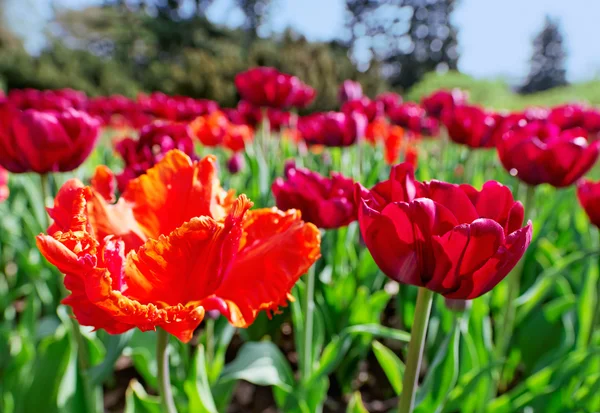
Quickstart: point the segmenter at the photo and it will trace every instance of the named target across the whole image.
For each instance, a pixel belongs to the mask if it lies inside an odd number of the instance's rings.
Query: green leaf
[[[375,340],[372,344],[373,352],[395,392],[398,397],[402,391],[402,379],[405,368],[404,364],[392,350]]]
[[[124,413],[164,413],[160,401],[158,397],[148,395],[141,384],[137,380],[132,380],[126,392],[126,403]]]
[[[55,337],[49,337],[43,340],[40,346],[33,373],[33,380],[24,400],[24,412],[42,412],[46,413],[57,411],[58,407],[58,396],[62,381],[67,370],[71,355],[71,342],[67,334],[62,334]]]
[[[244,380],[260,386],[276,386],[288,392],[291,392],[294,384],[294,380],[292,370],[289,364],[280,350],[273,342],[251,342],[245,343],[241,348],[235,360],[224,367],[220,380],[224,382],[232,380]]]
[[[417,407],[414,412],[422,413],[441,412],[449,396],[449,394],[454,387],[458,378],[460,330],[455,324],[454,328],[450,331],[441,347],[438,349],[435,357],[429,368],[427,375],[417,394],[416,401]]]
[[[204,345],[199,345],[195,354],[192,360],[192,364],[185,382],[184,383],[184,390],[189,400],[189,411],[196,413],[217,413],[217,409],[214,402],[209,383],[206,367],[206,362],[204,349]]]
[[[358,391],[353,393],[352,397],[349,402],[346,411],[346,413],[369,413],[368,411],[363,404],[360,392],[359,393]]]

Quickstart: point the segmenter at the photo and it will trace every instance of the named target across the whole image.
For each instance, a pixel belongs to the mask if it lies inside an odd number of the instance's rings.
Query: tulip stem
[[[592,320],[591,327],[588,338],[588,345],[591,346],[593,341],[595,331],[599,328],[600,320],[600,282],[596,281],[596,294],[595,298],[596,300],[596,304],[594,308],[594,312],[592,315]],[[600,273],[600,257],[598,257],[598,270]],[[596,276],[600,278],[600,274]],[[600,230],[598,234],[600,237]]]
[[[50,191],[50,185],[49,178],[48,174],[40,174],[41,188],[42,201],[43,209],[43,219],[42,224],[44,232],[49,226],[49,220],[46,209],[48,203]]]
[[[206,342],[206,357],[207,365],[211,365],[214,357],[214,349],[215,345],[214,340],[215,320],[211,317],[207,317],[205,326]]]
[[[415,310],[413,325],[411,331],[411,337],[409,345],[405,371],[403,379],[403,386],[398,408],[398,413],[410,413],[413,411],[419,375],[425,342],[426,333],[433,300],[433,292],[423,287],[419,287]]]
[[[305,380],[309,379],[312,373],[312,359],[313,361],[312,353],[313,337],[314,315],[314,311],[315,305],[314,301],[315,287],[315,271],[314,265],[309,268],[307,275],[306,288],[305,295],[306,299],[305,308],[305,318],[304,341],[304,368]]]
[[[170,375],[168,349],[169,334],[164,330],[158,327],[157,332],[157,350],[156,352],[158,368],[158,381],[159,393],[163,410],[164,413],[177,413],[173,397],[170,380]]]

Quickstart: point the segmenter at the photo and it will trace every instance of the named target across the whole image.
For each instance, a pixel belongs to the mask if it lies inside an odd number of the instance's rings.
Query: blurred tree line
[[[360,80],[366,93],[372,96],[384,90],[406,92],[421,81],[427,73],[457,71],[459,56],[457,30],[450,18],[458,0],[346,0],[346,33],[337,40],[329,42],[310,42],[291,30],[268,36],[269,16],[281,0],[233,0],[229,1],[244,15],[243,23],[234,29],[213,23],[205,17],[207,9],[220,0],[106,0],[101,5],[78,10],[57,10],[47,35],[50,44],[37,56],[28,55],[20,39],[0,24],[0,88],[55,88],[70,87],[82,90],[92,95],[124,94],[132,97],[140,92],[161,91],[166,93],[213,99],[225,106],[234,106],[238,101],[233,79],[236,74],[254,65],[268,65],[297,76],[318,90],[317,99],[311,110],[324,110],[337,108],[337,88],[344,79]],[[536,39],[531,74],[521,91],[529,93],[564,84],[564,55],[559,30],[554,22],[548,21],[544,32]],[[0,22],[3,2],[11,0],[0,0]]]

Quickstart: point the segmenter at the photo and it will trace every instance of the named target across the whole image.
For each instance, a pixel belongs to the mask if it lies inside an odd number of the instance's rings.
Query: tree
[[[530,72],[524,84],[519,90],[520,93],[527,94],[554,88],[554,87],[567,85],[565,61],[566,59],[566,53],[564,48],[563,39],[558,21],[546,16],[544,27],[540,33],[536,36],[533,42],[533,52],[531,60],[531,67]]]
[[[400,88],[407,89],[419,81],[425,73],[436,70],[456,70],[459,57],[457,47],[457,31],[451,22],[450,16],[455,6],[456,0],[347,0],[347,9],[349,13],[349,26],[354,49],[358,45],[368,43],[374,59],[381,62],[383,73],[393,86]]]

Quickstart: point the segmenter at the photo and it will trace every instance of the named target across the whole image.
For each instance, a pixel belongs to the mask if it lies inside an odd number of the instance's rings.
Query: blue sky
[[[541,29],[546,13],[559,19],[562,27],[568,54],[568,78],[573,81],[585,80],[600,76],[600,48],[598,44],[597,26],[600,15],[600,0],[460,0],[453,17],[459,32],[460,70],[473,76],[491,78],[501,76],[517,82],[528,73],[532,37]],[[269,18],[269,25],[276,32],[282,31],[290,26],[311,40],[327,40],[341,36],[344,29],[344,0],[275,0]],[[50,0],[6,0],[9,5],[10,20],[14,22],[36,19],[30,14],[33,6],[42,20],[50,15]],[[240,12],[232,9],[232,0],[218,0],[209,10],[209,17],[214,21],[234,26],[240,23],[243,17]],[[27,32],[29,41],[33,48],[40,43],[41,33],[31,29],[32,25],[21,24],[22,31]],[[54,0],[55,5],[75,7],[96,2],[98,0]],[[33,27],[43,27],[35,23]]]

